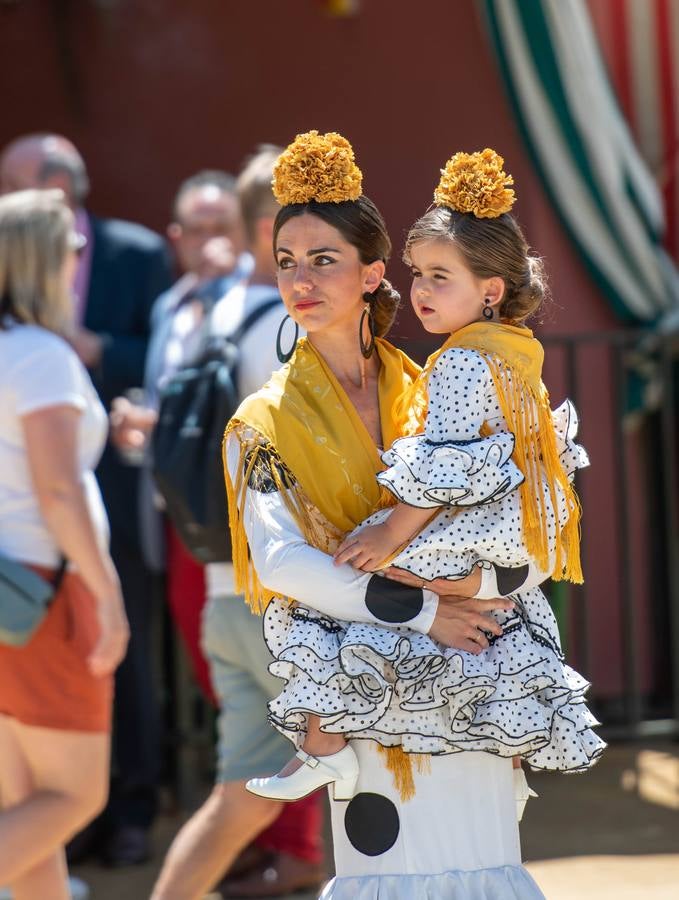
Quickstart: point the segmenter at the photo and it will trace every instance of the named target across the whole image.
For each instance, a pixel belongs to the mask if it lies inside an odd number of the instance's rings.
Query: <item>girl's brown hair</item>
[[[412,247],[420,241],[450,240],[461,253],[468,268],[477,278],[501,277],[505,284],[505,291],[499,307],[500,318],[511,324],[520,324],[537,312],[549,296],[546,272],[541,258],[530,254],[528,245],[520,227],[512,215],[505,213],[494,218],[478,218],[472,214],[458,212],[445,207],[434,207],[418,220],[409,231],[403,255],[404,262],[411,264],[410,254]]]

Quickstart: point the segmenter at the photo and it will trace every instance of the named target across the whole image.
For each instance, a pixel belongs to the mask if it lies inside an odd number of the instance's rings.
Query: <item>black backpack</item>
[[[248,330],[262,317],[281,302],[278,296],[258,307],[247,316],[235,333],[227,337],[208,337],[198,359],[191,365],[181,369],[171,377],[161,391],[158,420],[151,439],[153,471],[156,486],[165,503],[167,514],[185,546],[194,558],[203,564],[231,560],[231,547],[222,457],[222,444],[225,427],[240,403],[235,383],[240,353],[238,345]]]

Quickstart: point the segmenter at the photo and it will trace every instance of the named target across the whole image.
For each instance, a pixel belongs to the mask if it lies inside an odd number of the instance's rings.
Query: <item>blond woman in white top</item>
[[[53,578],[63,557],[69,562],[64,578],[39,629],[25,647],[0,646],[0,884],[11,887],[14,900],[65,900],[70,896],[63,848],[68,839],[99,812],[107,797],[113,671],[125,655],[128,631],[119,583],[109,552],[106,514],[93,473],[106,439],[106,417],[87,373],[66,340],[71,314],[70,291],[79,241],[72,214],[56,191],[21,191],[0,198],[0,554],[29,566],[47,579]]]

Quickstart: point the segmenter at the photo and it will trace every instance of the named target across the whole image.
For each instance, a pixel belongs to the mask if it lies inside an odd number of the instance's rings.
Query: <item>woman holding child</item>
[[[586,458],[574,442],[575,419],[568,405],[553,420],[540,379],[541,352],[522,320],[540,304],[541,274],[506,206],[508,179],[492,150],[468,157],[437,205],[433,222],[418,221],[406,251],[414,273],[413,304],[427,331],[451,335],[420,376],[412,361],[382,338],[393,320],[399,297],[383,277],[391,246],[380,213],[361,191],[361,177],[348,142],[339,135],[302,134],[283,153],[275,171],[274,190],[281,205],[273,240],[281,293],[290,317],[307,332],[264,388],[244,402],[227,429],[225,449],[236,576],[254,608],[265,613],[265,634],[286,688],[271,705],[272,722],[301,749],[279,774],[247,785],[260,796],[291,800],[330,784],[337,874],[323,897],[537,898],[543,896],[521,864],[515,796],[524,801],[527,791],[518,756],[541,768],[584,770],[603,749],[583,700],[586,682],[562,662],[554,620],[537,585],[549,575],[578,579],[578,505],[568,477]],[[489,212],[510,249],[482,271],[469,247],[498,237],[481,229],[455,237]],[[394,558],[405,584],[376,573]],[[477,212],[452,208],[471,191]],[[505,592],[512,600],[486,600]],[[517,268],[526,283],[514,285]]]

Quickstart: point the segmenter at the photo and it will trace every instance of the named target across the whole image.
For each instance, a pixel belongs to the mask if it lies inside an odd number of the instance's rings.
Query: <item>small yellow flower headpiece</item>
[[[449,159],[445,167],[441,172],[442,177],[434,194],[434,202],[436,206],[442,206],[464,213],[470,213],[479,218],[494,218],[511,210],[515,200],[515,192],[508,186],[513,184],[513,178],[503,170],[504,159],[492,149],[486,148],[481,152],[467,153],[459,152]]]
[[[307,203],[312,200],[319,202],[339,202],[356,200],[362,194],[362,174],[355,162],[352,145],[340,134],[332,132],[321,135],[315,129],[304,134],[298,135],[279,157],[274,168],[272,185],[275,198],[283,206],[298,203]]]

